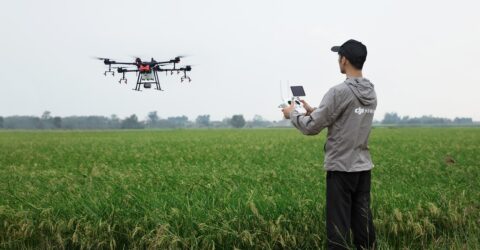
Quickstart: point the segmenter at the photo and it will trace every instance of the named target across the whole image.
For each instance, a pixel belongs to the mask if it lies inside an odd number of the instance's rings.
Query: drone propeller
[[[100,60],[104,62],[104,64],[108,65],[116,62],[108,58],[96,57],[92,57],[95,59]]]
[[[191,71],[192,69],[192,65],[187,65],[185,66],[174,70],[178,71],[176,72],[179,73],[181,72],[179,71]]]
[[[177,56],[173,59],[170,61],[174,63],[179,63],[181,59],[187,57],[187,55],[179,55]]]
[[[96,57],[92,57],[93,59],[102,60],[102,61],[105,60],[111,60],[108,58]]]

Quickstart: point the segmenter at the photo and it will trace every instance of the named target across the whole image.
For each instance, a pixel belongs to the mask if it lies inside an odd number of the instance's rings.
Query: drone
[[[140,91],[142,84],[145,89],[150,89],[153,83],[155,85],[155,89],[158,90],[163,91],[160,85],[158,74],[158,72],[165,72],[167,76],[170,71],[171,75],[175,73],[179,74],[182,73],[181,82],[187,81],[191,83],[191,78],[186,73],[192,69],[189,65],[183,67],[177,68],[177,64],[180,63],[180,59],[184,56],[178,56],[173,59],[166,61],[156,61],[153,57],[149,62],[143,61],[137,57],[134,62],[119,62],[106,58],[96,58],[103,61],[105,65],[108,65],[108,69],[104,73],[105,76],[110,75],[115,76],[115,68],[117,73],[122,74],[122,76],[119,81],[120,85],[123,81],[127,85],[127,79],[124,74],[131,72],[136,72],[138,76],[137,77],[136,87],[132,90]],[[164,68],[165,66],[173,64],[173,68]],[[111,65],[121,65],[117,67]]]

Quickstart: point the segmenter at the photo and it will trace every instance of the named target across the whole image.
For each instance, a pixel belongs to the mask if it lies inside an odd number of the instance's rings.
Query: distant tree
[[[403,116],[399,122],[403,124],[408,123],[410,119],[410,117],[408,116],[404,116],[404,118]]]
[[[396,124],[400,123],[401,119],[398,115],[398,114],[393,112],[391,113],[386,113],[382,122],[384,124]]]
[[[44,111],[41,117],[42,120],[47,120],[51,119],[51,112],[49,111]]]
[[[37,129],[42,129],[44,128],[44,124],[43,124],[41,119],[37,117],[34,117],[33,120],[34,127]]]
[[[166,119],[159,119],[157,122],[156,127],[159,128],[172,128],[172,127],[168,120]]]
[[[131,115],[131,116],[123,120],[121,124],[121,128],[124,129],[138,129],[143,128],[142,123],[141,124],[138,120],[138,117],[134,114]]]
[[[0,118],[0,128],[4,128],[4,119],[1,115]]]
[[[251,122],[251,127],[267,127],[271,125],[271,123],[263,118],[262,116],[258,115],[254,115],[254,116]]]
[[[198,127],[209,127],[210,123],[210,115],[200,115],[196,118],[195,122]]]
[[[54,128],[58,129],[62,127],[62,118],[57,116],[53,118],[53,122]]]
[[[473,123],[473,119],[472,118],[462,117],[456,117],[453,122],[457,124],[469,124]],[[1,128],[1,124],[0,126]]]
[[[156,126],[158,122],[159,118],[157,114],[157,111],[152,111],[148,113],[148,118],[146,124],[147,122],[148,127],[156,127]]]
[[[120,128],[121,124],[121,122],[117,115],[116,114],[112,114],[110,117],[109,124],[109,128],[113,128],[116,129]]]
[[[232,126],[236,128],[240,128],[244,127],[246,123],[244,118],[243,115],[233,115],[230,122]]]
[[[221,125],[220,127],[231,127],[231,118],[229,117],[227,117],[223,119],[222,118]]]
[[[178,116],[176,117],[168,117],[167,120],[168,127],[173,128],[185,128],[188,124],[188,117],[186,116]]]
[[[50,129],[54,128],[53,121],[53,117],[52,119],[51,112],[49,111],[44,111],[41,117],[40,116],[41,128],[44,129]]]

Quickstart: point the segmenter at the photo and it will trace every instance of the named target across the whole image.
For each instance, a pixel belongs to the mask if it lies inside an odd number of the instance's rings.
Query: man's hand
[[[306,111],[306,115],[310,115],[310,113],[314,111],[314,108],[309,105],[305,100],[300,100],[300,101],[303,105],[303,107]]]
[[[284,115],[285,119],[290,119],[290,115],[291,111],[295,109],[295,101],[291,101],[291,102],[290,106],[286,107],[287,108],[282,109],[282,111]]]

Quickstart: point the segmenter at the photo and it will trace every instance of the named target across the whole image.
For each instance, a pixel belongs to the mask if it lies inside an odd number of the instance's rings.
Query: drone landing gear
[[[191,82],[191,78],[188,76],[187,76],[185,71],[184,70],[184,74],[181,78],[181,82],[184,82],[184,80],[189,80],[187,81]]]
[[[155,71],[154,70],[154,75],[156,87],[156,90],[163,91],[161,88],[160,83],[157,72]]]
[[[184,80],[189,80],[187,81],[191,82],[191,78],[187,76],[182,76],[181,78],[181,82],[184,82]]]
[[[137,79],[137,81],[135,89],[132,89],[136,91],[140,91],[141,81],[141,74],[138,74]]]
[[[111,73],[113,77],[115,75],[115,71],[112,71],[111,69],[111,65],[109,65],[108,71],[106,71],[105,70],[104,75],[107,76],[107,73]]]
[[[122,77],[119,81],[120,85],[122,82],[123,81],[126,85],[127,83],[127,78],[125,78],[125,73],[124,71]]]

